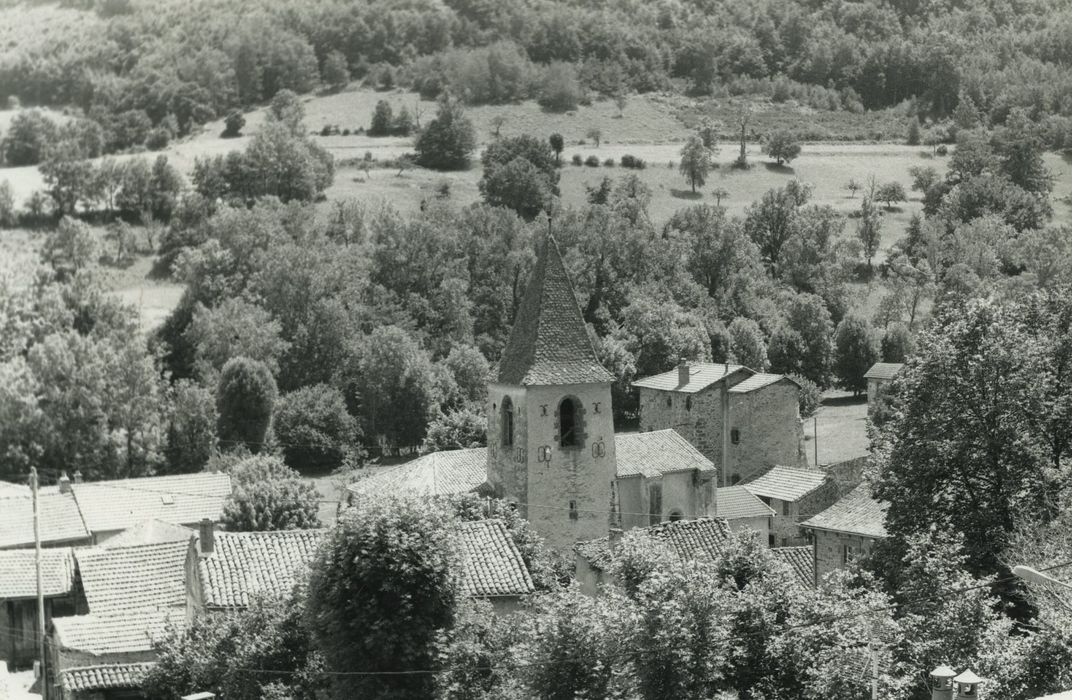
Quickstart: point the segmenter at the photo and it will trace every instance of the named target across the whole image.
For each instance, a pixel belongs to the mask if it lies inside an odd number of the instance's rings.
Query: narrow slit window
[[[574,499],[569,502],[569,518],[575,521],[579,519],[579,514],[577,506],[577,503]]]
[[[576,402],[569,398],[563,399],[559,407],[559,441],[561,447],[570,447],[578,445],[577,412]]]
[[[740,440],[740,431],[736,428],[732,428],[730,432],[731,441],[733,445],[739,444]]]
[[[514,421],[514,416],[512,402],[510,397],[504,397],[501,409],[501,429],[502,445],[508,447],[513,445]]]

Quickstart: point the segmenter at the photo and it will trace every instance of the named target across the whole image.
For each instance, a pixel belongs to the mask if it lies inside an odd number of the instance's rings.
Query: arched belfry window
[[[578,399],[567,397],[560,402],[558,409],[558,433],[560,447],[579,447],[583,445],[583,437],[581,429],[581,411]]]
[[[500,427],[501,435],[501,444],[507,447],[512,446],[514,441],[514,412],[511,398],[507,396],[503,398],[501,409],[501,423]]]

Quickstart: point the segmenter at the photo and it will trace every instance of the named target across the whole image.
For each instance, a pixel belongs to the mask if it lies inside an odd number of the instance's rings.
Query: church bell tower
[[[567,556],[575,542],[606,536],[611,515],[612,487],[616,472],[611,391],[612,375],[599,363],[555,240],[547,235],[542,245],[500,363],[497,377],[489,386],[487,403],[488,437],[487,478],[496,495],[516,503],[521,513],[553,548]]]

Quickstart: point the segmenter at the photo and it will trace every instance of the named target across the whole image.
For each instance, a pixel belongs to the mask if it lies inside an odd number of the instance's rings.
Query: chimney
[[[953,679],[956,675],[956,671],[945,665],[941,665],[930,672],[931,686],[931,700],[953,700],[954,689],[953,686]]]
[[[213,553],[214,549],[214,524],[211,519],[205,518],[200,521],[199,528],[199,553],[203,556],[207,556]]]
[[[609,532],[608,542],[611,553],[615,553],[619,549],[623,533],[622,529],[618,528],[611,528]]]
[[[690,366],[685,357],[680,358],[677,368],[678,370],[678,379],[679,385],[684,385],[688,383],[690,374]]]
[[[59,492],[63,494],[67,494],[71,493],[71,481],[65,472],[61,474],[58,482]]]
[[[76,470],[73,475],[73,483],[78,484],[83,483],[83,476],[80,470]]]

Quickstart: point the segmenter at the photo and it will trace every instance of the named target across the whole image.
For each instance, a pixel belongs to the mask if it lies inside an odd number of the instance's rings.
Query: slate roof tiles
[[[114,664],[68,668],[59,672],[59,681],[63,689],[68,692],[83,692],[116,689],[138,688],[143,675],[155,664],[150,662],[140,663]]]
[[[873,499],[868,482],[863,482],[828,508],[802,523],[802,527],[861,535],[866,537],[879,538],[886,538],[885,516],[889,504]]]
[[[463,553],[465,575],[463,581],[463,589],[466,595],[476,597],[517,596],[531,594],[534,590],[534,585],[530,574],[515,543],[509,535],[503,522],[493,519],[462,523],[460,527],[461,548]]]
[[[35,551],[31,549],[0,550],[0,600],[9,599],[32,598],[36,596],[36,584]],[[70,593],[74,586],[75,564],[71,549],[67,548],[45,548],[41,550],[42,560],[42,587],[44,596],[49,597],[61,596]]]
[[[743,486],[757,496],[792,502],[799,500],[821,487],[829,481],[829,477],[821,471],[780,466],[774,466],[761,476]]]

